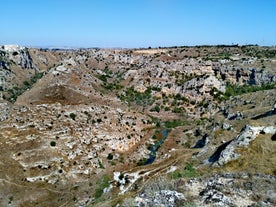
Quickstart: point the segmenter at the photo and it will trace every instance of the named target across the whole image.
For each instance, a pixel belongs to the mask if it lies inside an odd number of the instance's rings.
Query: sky
[[[7,44],[16,44],[25,46],[42,47],[97,47],[112,48],[116,47],[129,48],[181,46],[229,44],[241,44],[276,45],[276,0],[1,0],[0,32],[0,45]]]

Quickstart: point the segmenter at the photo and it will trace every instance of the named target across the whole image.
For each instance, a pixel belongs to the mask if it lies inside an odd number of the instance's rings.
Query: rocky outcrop
[[[209,142],[209,139],[207,134],[206,134],[201,138],[203,139],[198,140],[193,148],[202,148],[206,146]]]
[[[219,77],[232,83],[239,84],[240,84],[261,85],[271,83],[276,81],[276,76],[262,69],[256,68],[251,68],[246,65],[243,66],[245,67],[236,66],[223,63],[215,63],[214,66],[215,74]]]
[[[8,119],[10,112],[10,107],[8,103],[4,102],[2,103],[0,103],[0,122],[1,122]]]
[[[184,187],[185,190],[184,195],[188,194],[193,201],[196,206],[200,206],[233,207],[233,206],[242,207],[255,206],[255,204],[259,204],[256,206],[264,206],[271,207],[275,205],[275,191],[270,189],[275,183],[275,177],[271,176],[259,175],[258,174],[249,176],[249,174],[245,173],[227,173],[223,174],[217,174],[207,178],[192,179],[187,182]],[[260,195],[264,195],[263,197],[259,197]]]
[[[215,206],[219,206],[223,207],[230,206],[235,206],[234,203],[234,202],[230,197],[226,195],[223,188],[225,187],[223,182],[217,175],[216,177],[209,179],[205,184],[205,188],[201,191],[200,191],[199,195],[203,201],[204,204],[211,204]]]
[[[241,132],[235,139],[221,145],[216,152],[212,155],[209,161],[214,162],[215,160],[215,165],[221,166],[229,162],[230,161],[237,159],[240,155],[236,152],[236,148],[246,147],[256,138],[258,134],[262,133],[267,134],[275,134],[276,132],[276,128],[275,126],[261,127],[256,127],[248,125],[246,125],[246,126]],[[214,158],[217,157],[217,159],[211,159],[212,158]]]
[[[0,97],[4,97],[8,98],[16,95],[14,94],[19,94],[20,89],[23,85],[26,86],[31,82],[31,77],[37,73],[37,70],[33,63],[32,59],[29,52],[28,48],[15,45],[5,45],[0,47]]]
[[[238,112],[232,113],[227,114],[227,119],[230,120],[242,120],[243,118],[243,114],[241,112],[237,111]]]
[[[140,207],[158,207],[163,206],[170,207],[174,207],[176,202],[185,200],[185,198],[183,194],[176,191],[168,190],[159,190],[161,191],[154,192],[153,195],[145,194],[143,193],[138,196],[137,195],[134,199],[135,203],[135,206]]]
[[[29,53],[27,48],[26,47],[22,47],[17,45],[4,45],[3,47],[2,45],[2,50],[5,51],[7,56],[9,60],[15,62],[15,63],[23,68],[24,68],[28,69],[33,68],[32,61],[32,59]]]

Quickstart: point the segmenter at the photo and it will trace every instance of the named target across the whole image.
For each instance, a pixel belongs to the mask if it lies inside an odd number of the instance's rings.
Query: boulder
[[[228,120],[242,120],[243,118],[243,114],[241,112],[237,111],[238,112],[228,114],[227,117]]]
[[[232,125],[231,125],[227,123],[223,123],[222,128],[222,129],[227,130],[231,130],[232,129]]]

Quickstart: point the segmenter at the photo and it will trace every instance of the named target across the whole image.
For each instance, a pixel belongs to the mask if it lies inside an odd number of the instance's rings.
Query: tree
[[[50,146],[55,147],[56,146],[56,142],[55,141],[51,141],[50,144]]]
[[[76,116],[77,115],[73,113],[69,113],[71,114],[69,115],[71,119],[75,120]]]
[[[112,160],[113,158],[113,156],[110,152],[107,157],[108,160]]]

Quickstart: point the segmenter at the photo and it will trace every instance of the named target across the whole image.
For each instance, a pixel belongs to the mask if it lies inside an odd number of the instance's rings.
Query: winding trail
[[[131,173],[138,172],[141,177],[128,188],[130,188],[138,181],[142,179],[144,180],[141,185],[136,191],[126,192],[125,194],[116,196],[117,197],[110,200],[97,204],[91,204],[91,206],[96,207],[106,207],[113,206],[120,201],[121,201],[126,197],[131,197],[138,193],[142,191],[147,184],[153,179],[161,176],[167,174],[168,169],[173,165],[177,164],[179,162],[184,162],[189,158],[193,155],[192,154],[196,152],[195,150],[187,150],[179,149],[174,151],[173,151],[170,157],[166,159],[162,160],[159,161],[150,165],[147,165],[135,167],[129,170],[122,172],[123,174],[127,173]]]

